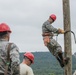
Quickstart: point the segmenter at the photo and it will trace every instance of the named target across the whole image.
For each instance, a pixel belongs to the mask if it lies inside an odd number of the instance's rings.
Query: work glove
[[[64,34],[65,32],[65,31],[59,28],[58,31],[58,33]]]

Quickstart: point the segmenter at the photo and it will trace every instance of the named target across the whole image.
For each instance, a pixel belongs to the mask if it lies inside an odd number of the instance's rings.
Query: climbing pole
[[[69,57],[70,58],[69,63],[65,66],[64,70],[64,74],[67,75],[72,75],[72,55],[71,42],[71,32],[66,32],[68,33],[64,34],[64,49],[65,57]],[[70,9],[69,0],[62,0],[63,2],[63,16],[64,30],[66,31],[71,30],[70,17]]]

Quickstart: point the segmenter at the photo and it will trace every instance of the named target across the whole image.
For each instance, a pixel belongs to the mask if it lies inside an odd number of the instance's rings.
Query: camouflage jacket
[[[19,50],[17,46],[13,43],[12,42],[10,49],[10,56],[11,62],[9,63],[11,63],[9,67],[8,74],[9,75],[20,75],[20,70],[19,66],[20,62],[19,55]],[[0,73],[4,73],[5,72],[5,68],[7,56],[7,50],[9,42],[10,41],[7,41],[3,39],[1,40],[0,38]]]
[[[53,27],[48,20],[47,21],[43,23],[42,28],[42,33],[49,33],[47,32],[52,33],[58,33],[58,29]]]

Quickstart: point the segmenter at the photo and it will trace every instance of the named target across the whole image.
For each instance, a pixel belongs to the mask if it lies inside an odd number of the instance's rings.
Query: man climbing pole
[[[47,21],[43,23],[42,28],[42,33],[44,44],[49,50],[56,58],[59,62],[61,67],[64,67],[68,62],[69,58],[67,57],[65,58],[63,57],[62,48],[59,44],[55,39],[53,39],[54,34],[64,34],[65,32],[65,31],[59,28],[60,29],[55,28],[51,25],[56,19],[56,15],[52,14],[53,15],[50,15],[48,20]]]

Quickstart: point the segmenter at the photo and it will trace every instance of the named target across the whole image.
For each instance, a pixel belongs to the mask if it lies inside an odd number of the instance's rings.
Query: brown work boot
[[[61,63],[60,61],[60,65],[63,69],[64,66],[68,64],[70,58],[68,57],[64,58],[64,59]]]
[[[63,68],[65,65],[62,63],[60,63],[60,66]]]
[[[63,68],[64,66],[64,64],[62,60],[58,57],[55,58],[59,61],[60,66]]]

